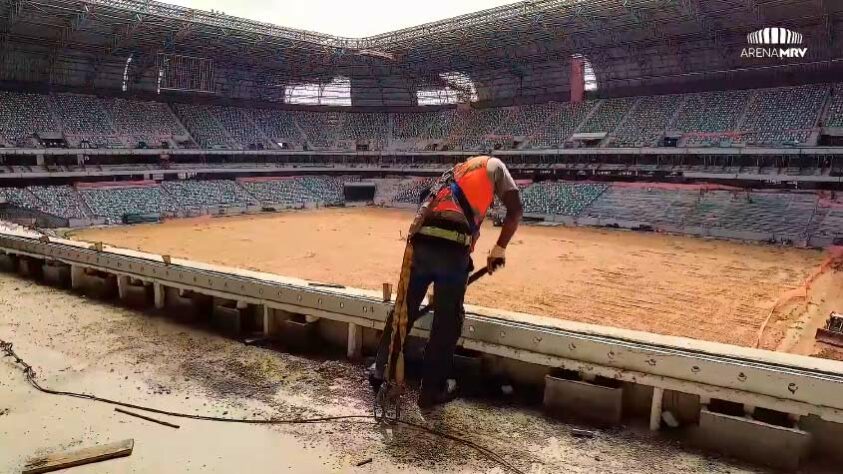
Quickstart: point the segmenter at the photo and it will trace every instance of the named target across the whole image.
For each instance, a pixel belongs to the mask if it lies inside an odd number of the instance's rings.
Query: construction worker
[[[434,318],[425,352],[418,406],[423,409],[452,400],[457,394],[455,384],[448,381],[457,342],[461,334],[464,315],[463,305],[469,272],[473,269],[471,254],[478,239],[481,224],[496,195],[506,208],[506,215],[496,244],[487,257],[487,266],[490,274],[505,264],[505,249],[516,231],[523,212],[518,187],[501,159],[479,155],[457,165],[441,177],[427,193],[410,230],[410,244],[413,248],[410,276],[405,296],[407,307],[407,334],[418,318],[420,306],[430,285],[434,285]],[[374,366],[370,368],[369,380],[376,392],[383,381],[385,368],[389,357],[392,323],[388,320],[383,334]]]

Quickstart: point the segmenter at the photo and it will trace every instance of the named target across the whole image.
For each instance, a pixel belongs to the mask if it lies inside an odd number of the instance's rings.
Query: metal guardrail
[[[569,322],[529,315],[468,307],[461,342],[464,347],[499,356],[551,367],[559,367],[707,397],[729,400],[801,415],[814,414],[831,421],[843,422],[843,363],[807,357]],[[74,265],[210,295],[379,329],[383,327],[390,306],[371,293],[360,290],[310,287],[303,283],[277,276],[173,259],[168,266],[159,255],[109,248],[99,251],[79,242],[64,240],[43,241],[31,236],[0,232],[0,252]],[[423,319],[414,333],[425,336],[429,328],[429,319]]]

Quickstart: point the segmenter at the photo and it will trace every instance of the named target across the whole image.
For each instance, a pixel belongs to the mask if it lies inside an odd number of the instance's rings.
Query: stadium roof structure
[[[282,100],[285,90],[303,83],[325,84],[339,76],[347,78],[354,105],[414,105],[418,91],[452,88],[466,98],[483,101],[535,101],[564,97],[569,89],[570,56],[583,54],[590,62],[603,95],[689,88],[691,84],[763,77],[774,81],[792,82],[794,73],[831,76],[843,59],[843,2],[832,0],[544,0],[525,1],[365,38],[347,38],[300,30],[147,0],[2,0],[0,10],[0,79],[94,88],[119,88],[124,78],[137,90],[155,90],[160,84],[161,57],[183,57],[180,74],[200,74],[213,64],[214,75],[202,90],[236,98]],[[797,60],[741,58],[749,32],[769,26],[785,27],[803,34],[808,55]]]

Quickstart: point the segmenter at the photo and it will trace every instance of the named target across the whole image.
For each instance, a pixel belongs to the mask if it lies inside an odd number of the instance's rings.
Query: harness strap
[[[468,201],[459,185],[458,185],[456,181],[451,181],[450,186],[451,192],[461,209],[468,223],[469,229],[472,236],[477,235],[478,228],[476,223],[474,210]]]
[[[425,226],[420,228],[417,232],[418,235],[423,235],[436,238],[452,241],[465,246],[470,246],[471,244],[472,237],[461,232],[452,230],[444,229],[437,227],[429,226]]]

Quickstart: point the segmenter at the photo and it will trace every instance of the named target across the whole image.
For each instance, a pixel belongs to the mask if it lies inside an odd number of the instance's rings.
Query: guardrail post
[[[664,388],[654,387],[653,392],[652,402],[650,416],[650,431],[657,431],[660,429],[663,405]]]
[[[347,357],[350,359],[355,360],[359,359],[362,355],[362,327],[353,323],[348,323]]]
[[[154,300],[154,305],[156,309],[163,309],[165,306],[165,294],[164,287],[161,283],[153,282]]]
[[[84,285],[83,281],[84,279],[84,268],[78,265],[71,265],[71,289],[76,290],[82,289]]]
[[[120,300],[125,300],[127,293],[127,287],[129,284],[129,277],[124,275],[118,275],[117,280],[118,296]]]

